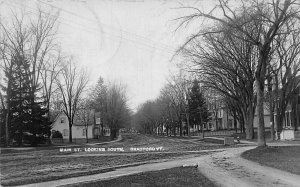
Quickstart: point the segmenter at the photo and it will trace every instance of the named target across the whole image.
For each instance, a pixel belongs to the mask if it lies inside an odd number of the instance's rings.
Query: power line
[[[113,30],[121,30],[121,31],[130,35],[134,35],[137,38],[141,40],[145,40],[145,41],[149,42],[149,41],[156,44],[157,43],[166,49],[173,51],[177,50],[171,46],[169,46],[165,44],[152,40],[148,38],[146,38],[135,33],[134,33],[121,29],[115,27],[107,24],[101,23],[101,25],[104,25],[109,28]],[[73,12],[50,4],[42,1],[43,0],[36,0],[44,4],[55,8],[59,10],[61,10],[69,14],[73,15],[82,19],[88,20],[89,21],[94,22],[94,21],[90,19],[77,14]]]
[[[134,44],[137,44],[143,47],[149,47],[143,49],[150,51],[149,48],[153,49],[155,47],[149,44],[143,43],[142,43],[139,41],[137,41],[123,37],[119,35],[115,35],[107,32],[102,32],[106,35],[112,38],[116,38],[116,37],[122,40],[125,40]],[[62,19],[68,22],[63,22],[63,24],[68,25],[72,27],[75,25],[79,28],[82,30],[84,30],[91,33],[91,32],[95,34],[97,33],[98,35],[98,30],[94,28],[88,27],[72,21],[64,18],[60,18]],[[168,51],[164,49],[160,48],[160,50],[164,50],[162,51],[163,53],[161,54],[168,53],[173,56],[174,52]],[[35,14],[39,13],[33,8],[29,6],[24,6],[26,7],[36,12],[36,13],[29,11],[31,13]],[[49,14],[43,11],[41,11],[42,13],[47,14]],[[21,6],[20,4],[13,2],[19,6]],[[70,22],[74,24],[74,25],[71,25]],[[168,57],[170,56],[162,55]],[[13,5],[9,3],[10,5],[15,6]],[[60,22],[62,23],[61,20]],[[140,47],[139,49],[141,49]]]

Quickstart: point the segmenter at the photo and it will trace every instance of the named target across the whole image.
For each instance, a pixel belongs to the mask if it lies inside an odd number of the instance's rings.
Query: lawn
[[[262,165],[272,167],[289,172],[300,175],[300,146],[281,146],[277,147],[268,147],[260,148],[260,147],[247,151],[242,154],[242,157],[249,160],[260,163]]]
[[[154,154],[148,153],[144,153],[140,154],[127,155],[123,154],[109,155],[100,154],[76,156],[69,155],[65,155],[62,157],[51,156],[45,157],[39,157],[25,158],[23,157],[1,158],[1,185],[13,185],[26,184],[60,179],[79,176],[101,173],[111,171],[120,166],[132,163],[142,164],[164,159],[167,160],[173,159],[182,156],[194,156],[187,153],[158,153]]]
[[[8,149],[4,147],[2,148],[1,146],[0,151],[0,153],[3,154],[13,153],[30,152],[34,152],[44,150],[57,150],[59,146],[74,146],[81,147],[85,146],[86,142],[86,140],[83,140],[81,143],[77,141],[76,143],[75,141],[71,143],[67,142],[63,143],[55,143],[51,145],[45,144],[39,144],[38,146],[34,147],[33,147],[30,145],[23,145],[22,147],[16,146],[8,148]],[[102,137],[99,139],[90,139],[88,143],[91,144],[100,143],[104,144],[107,142],[111,141],[110,137]]]
[[[143,186],[141,187],[155,186],[166,187],[164,186],[177,187],[185,186],[194,187],[212,187],[217,186],[200,173],[197,168],[193,167],[178,167],[176,168],[168,169],[157,171],[146,172],[138,174],[120,177],[114,179],[97,181],[68,185],[70,186],[93,187],[99,186],[112,187],[131,187],[136,186],[134,187]]]

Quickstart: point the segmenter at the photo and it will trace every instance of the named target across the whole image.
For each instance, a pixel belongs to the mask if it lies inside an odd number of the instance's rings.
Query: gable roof
[[[85,126],[85,125],[81,119],[79,119],[78,115],[75,115],[74,118],[73,126]],[[68,120],[67,115],[62,111],[58,114],[57,115],[55,119],[52,123],[52,124],[56,122],[61,116],[65,116],[66,118],[66,120]],[[91,123],[90,121],[89,126],[93,125],[94,123],[94,117],[91,115],[94,114],[94,111],[91,111],[90,115],[90,119]]]

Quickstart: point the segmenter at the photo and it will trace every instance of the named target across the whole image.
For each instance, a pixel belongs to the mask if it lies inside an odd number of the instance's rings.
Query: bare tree
[[[136,114],[136,119],[138,124],[139,122],[139,126],[142,127],[142,128],[145,133],[154,134],[156,129],[158,126],[159,122],[161,119],[160,117],[161,113],[160,113],[161,111],[159,107],[161,106],[155,101],[147,101],[141,105],[138,110]]]
[[[263,104],[265,81],[267,67],[270,61],[271,50],[272,44],[276,38],[280,36],[282,33],[286,33],[289,26],[294,20],[299,20],[299,3],[295,0],[288,0],[282,1],[278,0],[274,1],[242,1],[237,8],[231,8],[229,5],[229,1],[219,0],[219,4],[214,9],[208,13],[206,13],[195,7],[187,7],[194,11],[194,13],[190,15],[179,18],[177,18],[182,20],[180,26],[191,23],[192,20],[199,18],[207,18],[216,22],[227,26],[227,28],[231,28],[231,35],[236,38],[250,42],[257,47],[258,53],[258,58],[255,73],[255,82],[257,98],[258,124],[258,146],[266,146],[264,123],[264,115]],[[202,30],[193,36],[187,42],[191,41],[192,38],[198,37],[206,33],[217,33],[215,32],[223,33],[222,27],[213,27],[205,31]],[[214,14],[216,10],[223,13],[222,17],[216,16]],[[256,33],[253,35],[250,33]]]
[[[54,56],[47,57],[49,58],[43,63],[43,67],[41,69],[41,77],[43,85],[43,95],[46,107],[47,119],[47,123],[51,123],[50,119],[54,116],[51,115],[53,115],[50,111],[51,102],[53,94],[58,91],[58,89],[55,85],[55,80],[56,78],[59,74],[61,70],[61,63],[63,59],[60,52],[57,52],[59,53],[54,55]]]
[[[179,115],[181,110],[181,106],[177,104],[180,104],[173,101],[175,101],[174,98],[170,97],[172,95],[166,94],[166,90],[163,88],[160,95],[156,101],[158,109],[160,119],[159,120],[160,124],[161,132],[163,132],[163,126],[164,128],[165,126],[167,135],[169,135],[169,129],[172,131],[173,128],[173,135],[176,136],[176,131],[179,127],[180,132],[182,132],[182,119],[181,115]],[[169,85],[166,85],[166,89],[168,86]],[[177,105],[178,107],[178,108],[176,107]]]
[[[117,137],[118,131],[121,127],[128,126],[130,122],[131,116],[131,111],[128,105],[128,100],[126,94],[126,87],[120,83],[111,83],[107,85],[107,89],[105,95],[104,103],[102,112],[103,112],[105,122],[107,123],[111,131],[111,139],[113,139]]]
[[[95,110],[92,107],[91,102],[92,101],[87,98],[83,98],[79,103],[80,103],[77,111],[78,119],[79,120],[83,123],[84,123],[85,129],[86,141],[88,144],[88,130],[89,126],[91,126],[94,121],[94,114]]]
[[[170,103],[173,108],[176,112],[175,113],[179,123],[180,129],[180,136],[182,136],[182,131],[183,125],[182,127],[183,120],[185,118],[187,123],[187,131],[188,135],[190,135],[189,130],[189,120],[188,103],[187,99],[189,98],[189,89],[191,86],[191,81],[187,79],[183,74],[181,71],[178,75],[174,75],[170,77],[170,80],[169,80],[167,85],[162,89],[161,94],[165,95],[166,96],[170,99]],[[182,113],[184,116],[184,118],[183,118]]]
[[[67,117],[69,122],[69,141],[72,142],[72,128],[74,120],[75,115],[77,111],[79,102],[81,98],[85,88],[88,82],[88,77],[87,72],[83,69],[78,69],[78,66],[74,63],[72,58],[70,58],[67,62],[62,69],[60,76],[56,80],[56,82],[62,96],[63,102],[64,110],[63,110]]]

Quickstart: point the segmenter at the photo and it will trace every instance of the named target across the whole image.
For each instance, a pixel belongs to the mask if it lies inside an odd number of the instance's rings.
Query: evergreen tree
[[[43,100],[36,96],[39,89],[32,87],[32,73],[30,70],[30,62],[24,55],[17,54],[12,57],[13,70],[10,75],[6,75],[6,77],[10,76],[11,83],[10,100],[10,120],[9,131],[11,135],[11,138],[16,140],[19,145],[21,145],[24,138],[24,134],[30,134],[31,138],[27,140],[33,145],[37,145],[36,135],[48,135],[50,131],[50,124],[47,124],[44,116],[46,112],[45,107],[43,107]]]
[[[202,92],[201,91],[198,81],[196,79],[193,81],[193,85],[190,92],[190,96],[188,100],[188,106],[190,117],[190,123],[192,124],[196,124],[201,125],[199,124],[205,123],[209,121],[209,116],[210,116],[209,112],[207,108],[207,103],[206,105],[205,99]]]
[[[10,126],[9,130],[12,138],[16,140],[19,145],[22,144],[23,136],[24,133],[30,124],[30,97],[29,93],[30,89],[30,83],[28,77],[29,63],[24,57],[17,54],[12,59],[13,69],[12,74],[6,76],[11,76],[10,109]]]

